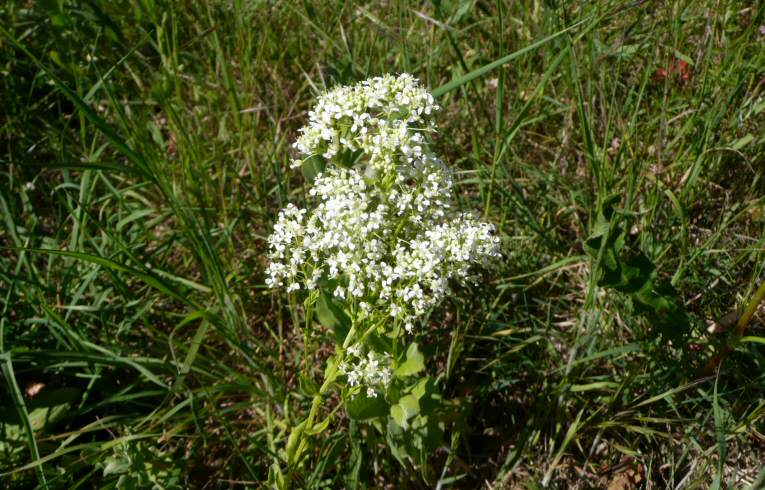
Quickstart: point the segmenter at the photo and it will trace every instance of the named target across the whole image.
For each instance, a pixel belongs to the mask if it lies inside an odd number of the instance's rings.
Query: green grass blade
[[[725,436],[725,430],[723,425],[722,412],[720,407],[718,394],[719,370],[715,381],[713,395],[713,410],[715,427],[715,431],[718,447],[717,472],[710,488],[712,490],[719,490],[721,487],[723,475],[727,452],[727,448]]]
[[[28,444],[33,461],[40,461],[40,455],[35,437],[23,397],[16,380],[10,354],[3,352],[0,356],[0,369],[2,372],[19,416],[23,425]],[[47,489],[48,486],[44,472],[41,464],[34,467],[40,486]]]
[[[578,22],[564,29],[546,37],[527,46],[470,72],[454,79],[432,90],[433,96],[437,98],[477,78],[481,77],[498,68],[534,50],[567,33],[572,31],[588,22],[593,17],[589,17]]]
[[[113,128],[92,109],[73,91],[9,32],[4,27],[0,26],[0,32],[8,41],[12,45],[21,51],[42,71],[49,77],[57,88],[84,114],[86,118],[98,128],[107,138],[117,150],[130,160],[145,177],[150,180],[154,180],[147,164],[143,157],[129,147],[127,143],[115,132]]]
[[[5,250],[23,251],[41,254],[48,254],[69,257],[103,266],[112,269],[116,271],[128,273],[140,279],[148,285],[169,296],[186,304],[197,308],[201,308],[195,302],[179,291],[176,290],[164,281],[152,274],[144,272],[133,267],[102,257],[82,252],[47,249],[20,249],[12,247],[4,247]]]

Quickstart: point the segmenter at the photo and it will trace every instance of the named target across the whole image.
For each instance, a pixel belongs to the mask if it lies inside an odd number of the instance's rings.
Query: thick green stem
[[[300,456],[305,449],[308,443],[308,439],[315,424],[314,422],[321,407],[324,396],[336,379],[339,367],[345,359],[347,349],[356,338],[357,328],[357,322],[354,318],[342,345],[336,353],[334,361],[325,373],[324,380],[318,391],[313,397],[309,413],[305,420],[296,426],[295,430],[300,430],[298,437],[297,448],[294,454],[294,460],[288,461],[289,470],[286,481],[288,485],[291,481],[292,475]],[[372,324],[364,331],[360,338],[362,341],[374,330],[380,326],[379,324]],[[296,428],[302,426],[302,430]]]
[[[356,332],[356,324],[353,320],[351,327],[347,334],[342,346],[335,356],[335,360],[325,374],[325,378],[317,393],[313,397],[310,410],[308,415],[304,422],[297,426],[304,425],[299,436],[299,440],[295,454],[295,461],[287,461],[290,468],[287,479],[288,484],[291,479],[292,472],[294,466],[307,443],[307,437],[314,425],[314,421],[322,402],[323,397],[335,380],[340,364],[344,361],[347,349],[354,337]]]

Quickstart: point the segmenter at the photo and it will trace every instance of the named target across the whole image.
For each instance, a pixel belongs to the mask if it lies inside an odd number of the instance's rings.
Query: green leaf
[[[690,318],[683,305],[682,301],[677,292],[668,281],[659,282],[654,278],[632,297],[636,304],[637,310],[642,312],[653,322],[656,329],[665,339],[678,341],[688,332],[691,324]]]
[[[423,370],[424,368],[424,358],[421,352],[419,351],[416,343],[412,343],[408,348],[405,356],[405,360],[398,366],[394,372],[394,375],[399,378],[413,375]]]
[[[52,390],[43,392],[28,403],[29,417],[32,428],[35,432],[43,432],[50,429],[63,418],[69,410],[71,406],[78,398],[80,394],[80,390],[75,388],[59,388]]]
[[[719,490],[721,487],[721,481],[723,474],[727,454],[726,433],[723,421],[722,411],[719,403],[718,388],[719,377],[720,371],[718,370],[713,393],[713,411],[716,437],[718,445],[718,457],[717,472],[710,488],[714,490]]]
[[[409,390],[410,394],[416,397],[419,402],[420,410],[424,415],[433,412],[436,408],[440,406],[441,396],[433,378],[427,376],[418,380],[416,384]]]
[[[739,339],[744,343],[749,342],[753,342],[763,344],[765,344],[765,337],[751,336],[746,336]]]
[[[624,227],[618,221],[616,206],[622,197],[616,193],[604,198],[590,236],[584,243],[585,252],[597,261],[598,286],[609,288],[629,295],[637,311],[645,315],[652,323],[656,331],[666,340],[677,340],[689,330],[690,319],[677,292],[668,281],[661,281],[655,264],[643,252],[632,250],[626,243],[627,234]]]
[[[269,485],[273,488],[281,489],[286,488],[283,474],[277,462],[274,462],[269,468],[268,477],[268,481]]]
[[[401,399],[391,410],[391,416],[388,420],[386,435],[386,440],[393,456],[404,466],[408,466],[406,460],[423,467],[427,466],[430,455],[439,447],[443,446],[443,438],[445,425],[442,419],[443,414],[438,391],[432,378],[423,378],[410,388],[410,393]],[[417,405],[413,400],[417,398]]]
[[[210,325],[210,323],[203,318],[200,309],[187,316],[188,319],[190,316],[197,317],[202,317],[203,319],[196,332],[179,373],[181,377],[187,375],[190,371],[197,354]],[[175,384],[180,387],[180,381]]]
[[[418,414],[420,410],[419,400],[414,394],[408,394],[401,398],[395,406],[391,407],[391,415],[396,424],[405,429],[409,426],[408,420]]]
[[[732,143],[731,148],[737,151],[741,150],[742,148],[750,143],[754,140],[754,136],[750,133],[749,133],[744,136],[738,139]]]
[[[354,166],[357,161],[363,153],[361,150],[352,151],[348,150],[343,150],[338,153],[336,160],[338,164],[346,168],[350,168]]]
[[[385,431],[386,441],[391,454],[403,467],[407,467],[407,460],[409,457],[409,453],[407,449],[406,439],[406,432],[396,423],[394,418],[392,417],[388,419],[387,430]]]
[[[115,474],[122,474],[127,473],[130,469],[131,463],[129,458],[125,455],[115,455],[107,458],[103,473],[104,476]]]
[[[320,155],[311,155],[302,161],[301,168],[304,176],[309,183],[313,184],[315,180],[326,168],[326,160]]]
[[[326,417],[326,418],[317,424],[313,425],[309,430],[305,430],[305,434],[310,436],[319,434],[325,430],[328,426],[330,421],[330,417]]]
[[[443,444],[444,424],[434,416],[417,415],[412,422],[412,426],[417,428],[417,437],[413,440],[415,447],[428,453],[435,451],[440,446]]]
[[[300,454],[296,454],[299,446],[299,442],[302,440],[302,436],[305,430],[306,421],[304,420],[292,429],[288,438],[286,446],[287,460],[288,464],[292,465],[292,464],[296,463],[296,458]]]
[[[69,257],[106,267],[112,270],[126,273],[138,278],[151,287],[180,301],[191,306],[199,306],[188,298],[187,294],[180,290],[175,288],[156,275],[151,272],[146,272],[101,256],[80,252],[64,250],[10,247],[1,247],[5,250],[15,250],[13,251],[47,254]],[[209,316],[205,310],[205,317]]]
[[[307,396],[311,397],[316,395],[319,391],[319,387],[315,381],[301,373],[299,376],[299,388],[301,392]]]
[[[347,411],[350,418],[356,420],[366,420],[385,416],[388,412],[388,404],[381,396],[375,397],[369,397],[364,393],[359,393],[349,400],[346,404]]]
[[[351,448],[351,452],[347,468],[349,469],[345,474],[345,484],[346,488],[355,490],[361,487],[361,471],[363,459],[364,459],[361,447],[358,427],[356,422],[351,419],[349,430]]]
[[[325,327],[333,331],[337,343],[342,343],[351,327],[351,321],[349,317],[337,303],[329,294],[322,292],[316,304],[316,315],[320,323]]]
[[[643,253],[639,253],[635,256],[627,259],[621,257],[618,266],[620,270],[620,278],[611,286],[617,290],[628,294],[636,293],[643,289],[647,283],[655,281],[658,277],[655,266]]]
[[[70,409],[72,404],[77,400],[80,394],[80,390],[75,388],[58,388],[50,390],[45,390],[27,403],[28,417],[32,431],[37,434],[48,432],[56,424],[63,419]],[[24,431],[21,420],[16,412],[10,407],[0,407],[0,433],[3,433],[7,441],[23,441]],[[1,441],[0,447],[3,447]]]
[[[51,163],[45,162],[29,162],[27,165],[31,167],[43,168],[80,170],[84,171],[89,170],[99,170],[112,171],[133,174],[141,175],[137,169],[128,166],[113,162],[55,162]]]
[[[615,208],[622,196],[618,194],[613,194],[606,197],[601,204],[590,235],[584,244],[584,248],[588,255],[594,258],[598,257],[601,248],[605,245],[618,245],[619,243],[613,239],[609,240],[609,235],[612,235],[612,221],[616,212]],[[617,253],[621,247],[617,247]]]
[[[328,358],[325,364],[324,375],[324,383],[331,383],[335,381],[340,374],[337,368],[338,359],[337,355]]]

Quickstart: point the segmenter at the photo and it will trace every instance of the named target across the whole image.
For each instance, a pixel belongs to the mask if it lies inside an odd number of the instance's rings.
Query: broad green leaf
[[[346,404],[347,411],[350,418],[356,420],[366,420],[385,416],[388,412],[388,404],[381,396],[375,397],[369,397],[364,393],[359,393],[349,400]]]
[[[626,243],[627,233],[616,214],[616,206],[622,197],[616,193],[604,198],[590,236],[584,243],[585,252],[597,261],[598,286],[609,288],[629,295],[636,309],[647,317],[665,340],[677,340],[686,333],[690,325],[690,318],[686,312],[677,292],[668,281],[661,281],[655,264],[642,252],[631,249]]]
[[[80,394],[80,390],[75,388],[59,388],[52,390],[43,392],[28,403],[29,416],[32,429],[36,432],[43,432],[51,428],[64,417],[69,410],[71,406],[78,398]]]
[[[416,343],[411,343],[406,352],[405,360],[398,366],[394,372],[394,375],[399,378],[413,375],[423,370],[424,368],[424,358],[421,352],[419,351]]]
[[[392,416],[388,420],[387,428],[385,432],[386,441],[391,454],[403,467],[407,467],[407,458],[409,455],[406,445],[406,432],[398,424]]]
[[[74,388],[58,388],[50,390],[45,390],[27,403],[28,416],[31,428],[35,433],[43,433],[48,431],[66,415],[74,402],[78,399],[81,390]],[[17,413],[10,407],[0,407],[0,433],[4,433],[7,440],[22,440],[24,435],[24,429]]]
[[[354,166],[357,161],[361,156],[363,154],[361,150],[353,151],[343,150],[338,153],[336,160],[338,164],[346,168],[350,168]]]
[[[337,343],[342,343],[350,329],[351,321],[348,316],[329,294],[323,292],[320,296],[316,304],[316,315],[320,323],[325,327],[333,331]]]
[[[304,176],[309,183],[313,184],[315,180],[326,168],[326,160],[320,155],[311,155],[302,161],[301,168]]]
[[[427,376],[418,380],[416,384],[409,390],[410,394],[417,398],[419,402],[420,410],[424,415],[430,413],[440,405],[441,397],[440,392],[433,378]]]
[[[401,398],[395,406],[391,407],[391,415],[394,421],[401,427],[405,429],[409,426],[408,420],[419,413],[420,407],[418,398],[412,394],[408,394]]]

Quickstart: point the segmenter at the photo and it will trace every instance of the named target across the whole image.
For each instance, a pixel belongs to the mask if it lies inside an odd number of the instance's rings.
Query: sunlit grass
[[[444,447],[427,456],[425,465],[398,461],[376,429],[338,416],[294,473],[294,487],[405,487],[588,488],[624,481],[661,488],[743,487],[754,483],[762,466],[765,407],[762,342],[740,342],[711,373],[707,361],[726,347],[739,309],[746,307],[763,281],[765,66],[764,7],[736,2],[593,2],[578,7],[565,2],[403,2],[160,2],[4,3],[0,8],[0,248],[0,347],[5,384],[0,392],[0,480],[10,488],[147,486],[152,477],[166,487],[268,486],[270,469],[284,465],[288,435],[310,410],[312,391],[298,375],[305,371],[320,385],[333,340],[320,325],[303,337],[301,310],[264,286],[266,239],[286,202],[304,203],[308,187],[300,173],[289,169],[293,142],[315,97],[322,90],[385,73],[411,72],[439,96],[437,150],[456,171],[456,200],[498,227],[505,256],[485,285],[459,289],[433,317],[418,340],[449,409]],[[644,256],[655,271],[649,285],[671,284],[689,321],[687,332],[673,332],[629,288],[602,280],[617,229],[624,232],[617,263]],[[751,339],[765,338],[761,320],[756,313],[744,333]],[[613,201],[613,214],[598,231],[598,215]],[[717,321],[722,334],[707,334],[708,323]],[[604,236],[594,254],[586,241]],[[302,352],[316,353],[305,366]]]

